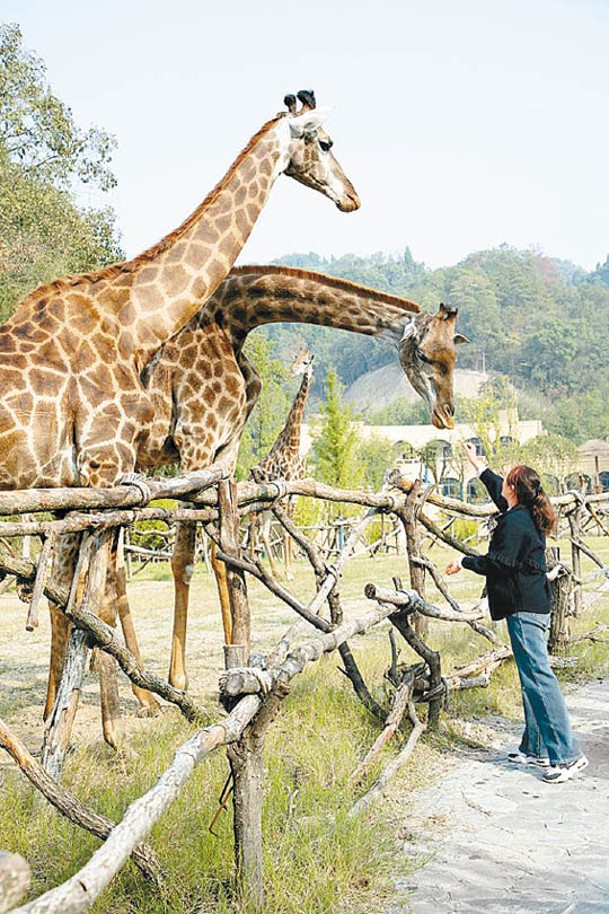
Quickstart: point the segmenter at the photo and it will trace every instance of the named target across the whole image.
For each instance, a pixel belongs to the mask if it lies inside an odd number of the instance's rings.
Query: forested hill
[[[401,256],[373,255],[369,257],[347,256],[325,259],[313,253],[287,255],[276,262],[327,273],[414,299],[433,312],[442,302],[459,308],[458,326],[474,343],[459,349],[459,365],[464,368],[482,368],[507,375],[518,387],[528,390],[544,409],[546,425],[577,438],[589,436],[603,437],[609,434],[609,418],[605,407],[609,391],[609,257],[591,273],[569,262],[552,259],[528,250],[518,250],[505,245],[495,249],[473,253],[457,265],[433,270],[414,260],[408,247]],[[364,337],[306,326],[302,331],[321,358],[322,364],[334,365],[343,383],[350,384],[363,373],[391,361],[395,356],[390,348]],[[280,340],[286,329],[278,326],[268,330],[270,337]],[[583,411],[588,415],[582,424],[576,414]]]

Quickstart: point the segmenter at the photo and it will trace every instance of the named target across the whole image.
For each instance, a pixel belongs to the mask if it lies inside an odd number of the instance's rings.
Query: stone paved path
[[[498,733],[501,750],[466,750],[453,760],[439,783],[419,795],[413,815],[406,824],[413,837],[420,867],[397,881],[398,896],[409,889],[411,902],[390,908],[389,914],[588,914],[609,914],[609,682],[594,682],[567,695],[567,702],[590,765],[583,775],[561,786],[542,783],[540,769],[518,768],[506,762],[505,751],[515,745],[520,730],[508,727]],[[405,845],[405,853],[411,856],[412,844]]]

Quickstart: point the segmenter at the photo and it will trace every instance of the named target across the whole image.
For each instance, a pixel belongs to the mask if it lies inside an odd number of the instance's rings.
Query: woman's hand
[[[461,446],[468,462],[473,468],[474,470],[478,471],[481,467],[485,466],[485,461],[479,458],[476,452],[476,445],[470,441],[462,442]]]
[[[453,575],[459,573],[462,569],[460,564],[458,560],[454,561],[451,561],[447,566],[445,570],[445,574],[449,575]]]

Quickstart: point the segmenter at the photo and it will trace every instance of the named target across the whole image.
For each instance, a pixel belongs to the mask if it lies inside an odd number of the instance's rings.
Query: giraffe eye
[[[427,357],[423,351],[419,348],[416,351],[417,358],[421,361],[426,364],[433,364],[432,360]]]
[[[326,153],[329,152],[332,147],[334,141],[330,140],[319,140],[319,144],[322,151]]]

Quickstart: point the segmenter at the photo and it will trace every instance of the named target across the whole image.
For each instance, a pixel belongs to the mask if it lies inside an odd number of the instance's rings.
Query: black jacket
[[[545,547],[545,535],[539,531],[528,508],[518,505],[509,510],[507,503],[501,494],[502,478],[486,468],[479,476],[500,511],[496,526],[491,536],[488,554],[481,556],[463,556],[462,567],[486,576],[489,608],[492,620],[499,620],[519,611],[539,613],[548,613],[551,608],[551,593],[546,574]]]

